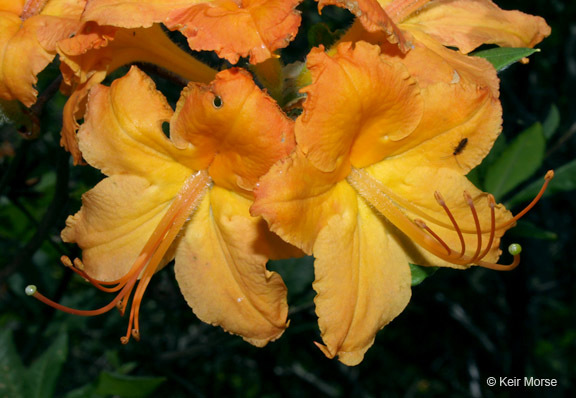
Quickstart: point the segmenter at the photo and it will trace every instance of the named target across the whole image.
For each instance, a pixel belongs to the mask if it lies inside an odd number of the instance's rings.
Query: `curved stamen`
[[[474,233],[477,238],[476,247],[473,255],[465,255],[466,245],[462,229],[449,209],[441,195],[436,191],[435,198],[450,220],[454,231],[457,235],[460,242],[460,251],[456,252],[435,232],[421,219],[410,220],[394,200],[381,189],[382,184],[374,179],[364,171],[353,168],[347,178],[348,182],[367,203],[393,224],[409,238],[416,242],[421,247],[443,260],[453,264],[467,266],[475,264],[479,266],[496,270],[511,270],[518,266],[520,259],[519,252],[513,253],[514,259],[510,265],[503,265],[483,260],[490,252],[496,239],[496,229],[495,201],[493,195],[488,195],[488,205],[490,209],[490,228],[488,232],[482,230],[479,215],[475,207],[473,199],[469,193],[464,192],[464,198],[471,212],[475,227]],[[489,234],[486,246],[483,250],[483,239],[482,234]],[[545,186],[536,199],[542,196]],[[533,203],[528,206],[533,208]]]
[[[118,294],[111,302],[99,309],[93,310],[78,310],[64,306],[53,301],[40,294],[35,287],[26,288],[26,293],[52,307],[67,313],[84,316],[93,316],[107,312],[116,306],[123,314],[133,289],[138,282],[138,285],[132,301],[127,334],[121,338],[122,343],[128,343],[130,336],[139,339],[139,325],[138,321],[139,309],[146,287],[163,260],[165,255],[183,226],[200,203],[206,192],[211,181],[207,171],[199,171],[187,179],[147,241],[143,249],[126,275],[119,279],[109,282],[102,281],[89,277],[83,270],[83,263],[79,260],[75,260],[73,265],[68,257],[63,257],[62,262],[99,289],[110,292],[120,290]],[[109,288],[103,285],[118,285]]]
[[[476,262],[480,253],[482,245],[482,232],[478,215],[475,208],[472,198],[468,192],[464,190],[463,194],[464,198],[471,210],[471,211],[476,229],[477,241],[476,250],[473,256],[472,255],[471,263]]]
[[[436,200],[444,210],[451,222],[457,234],[460,241],[461,246],[460,257],[462,257],[465,253],[466,246],[464,238],[461,230],[452,213],[447,206],[443,198],[439,192],[435,191],[434,195]]]
[[[497,230],[504,228],[510,225],[518,220],[522,217],[535,206],[537,202],[541,199],[547,188],[549,183],[554,177],[554,170],[548,170],[545,176],[545,181],[536,197],[521,211],[517,214],[510,220],[496,227]]]

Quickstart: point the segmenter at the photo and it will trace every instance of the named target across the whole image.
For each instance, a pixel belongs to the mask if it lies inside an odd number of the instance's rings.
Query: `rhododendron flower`
[[[332,4],[347,8],[358,17],[365,29],[370,32],[383,31],[392,37],[400,38],[402,45],[412,39],[413,34],[418,41],[425,34],[446,46],[458,48],[461,52],[466,54],[483,44],[494,44],[504,47],[533,47],[550,34],[550,28],[541,17],[529,15],[518,11],[506,11],[499,8],[490,0],[364,0],[356,1],[318,0],[320,10],[324,5]]]
[[[277,163],[260,181],[251,214],[264,216],[270,228],[288,242],[315,256],[315,304],[324,345],[317,344],[328,357],[338,356],[344,364],[357,365],[374,341],[375,334],[401,312],[409,301],[411,280],[409,264],[465,268],[475,265],[496,269],[509,269],[498,264],[500,236],[517,220],[501,205],[496,205],[492,196],[477,190],[464,175],[483,159],[500,130],[500,106],[488,87],[479,86],[474,82],[461,82],[450,96],[450,83],[417,82],[401,59],[380,54],[380,48],[365,42],[341,43],[330,55],[319,49],[313,49],[307,60],[313,83],[303,90],[307,95],[302,116],[297,119],[295,129],[297,149],[290,157]],[[519,263],[517,255],[511,267]]]
[[[210,86],[191,82],[183,92],[174,112],[146,75],[133,67],[125,77],[115,80],[110,88],[98,85],[90,93],[85,121],[78,133],[80,148],[88,163],[98,168],[108,177],[83,196],[83,206],[77,214],[69,218],[62,236],[65,242],[76,242],[83,249],[83,258],[73,269],[105,291],[119,291],[117,298],[107,306],[95,311],[79,311],[60,306],[35,292],[37,297],[63,310],[82,315],[96,315],[119,305],[122,311],[134,289],[128,332],[123,341],[139,336],[138,312],[144,291],[154,273],[175,257],[176,277],[184,297],[200,320],[222,327],[259,347],[279,337],[287,325],[286,288],[279,275],[266,269],[267,259],[293,255],[296,251],[269,231],[263,219],[249,215],[255,184],[272,164],[290,153],[294,145],[293,124],[269,97],[256,86],[247,72],[235,68],[220,72]],[[163,134],[162,124],[170,120],[170,140]]]
[[[76,36],[58,42],[58,47],[64,84],[61,89],[70,96],[63,110],[63,125],[61,143],[72,155],[76,164],[81,162],[82,155],[78,147],[76,133],[78,126],[77,120],[83,117],[85,109],[85,99],[90,89],[119,67],[136,62],[143,62],[156,65],[185,79],[208,84],[214,77],[217,72],[200,62],[173,43],[157,23],[148,28],[125,29],[108,26],[100,26],[92,22],[86,22]]]
[[[18,100],[28,107],[36,102],[37,92],[34,87],[37,81],[37,75],[52,61],[56,54],[56,46],[59,40],[69,37],[81,26],[79,19],[85,4],[83,0],[15,0],[10,1],[0,1],[0,98],[7,100]]]
[[[145,27],[161,22],[171,30],[179,30],[187,37],[190,49],[213,51],[233,64],[241,57],[248,57],[252,64],[261,62],[273,56],[273,52],[277,49],[286,47],[295,36],[301,19],[299,13],[295,8],[302,0],[188,0],[176,2],[165,0],[92,0],[87,3],[84,19],[95,21],[102,25],[109,25],[127,28]]]

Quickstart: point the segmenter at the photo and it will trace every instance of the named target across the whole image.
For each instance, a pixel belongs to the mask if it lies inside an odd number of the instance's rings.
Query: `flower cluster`
[[[69,97],[63,111],[62,145],[71,153],[75,164],[88,163],[107,177],[83,196],[81,211],[68,218],[61,238],[82,248],[82,260],[64,257],[62,262],[101,290],[118,293],[109,305],[97,310],[75,310],[52,302],[30,286],[26,292],[57,308],[79,315],[96,315],[117,307],[123,313],[131,299],[128,331],[122,340],[139,339],[139,307],[150,278],[173,259],[179,288],[195,314],[205,322],[219,326],[259,347],[279,338],[288,325],[286,288],[279,274],[266,269],[267,260],[311,255],[315,257],[315,304],[323,344],[316,344],[325,354],[351,366],[360,363],[377,333],[406,307],[411,295],[410,264],[464,269],[474,265],[495,269],[511,269],[519,263],[518,252],[511,266],[498,265],[500,238],[524,212],[514,216],[465,177],[487,154],[501,130],[502,119],[497,72],[487,60],[468,54],[483,44],[511,47],[533,47],[551,32],[542,18],[498,8],[491,0],[317,0],[318,12],[328,5],[345,8],[356,17],[352,25],[332,45],[312,48],[301,66],[283,65],[280,51],[292,43],[301,24],[300,0],[22,0],[0,2],[0,98],[3,104],[18,101],[30,108],[37,100],[36,76],[58,56],[62,78],[60,90]],[[149,76],[133,64],[153,64],[185,84],[174,110]],[[190,51],[210,51],[225,61],[218,71],[201,62]],[[100,83],[124,65],[132,65],[127,73],[105,86]],[[189,50],[173,42],[167,31],[179,31],[186,39]]]

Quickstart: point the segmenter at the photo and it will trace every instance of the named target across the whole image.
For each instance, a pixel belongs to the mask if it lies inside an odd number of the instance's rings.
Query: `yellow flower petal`
[[[294,146],[293,123],[270,97],[257,87],[248,72],[234,68],[220,72],[210,86],[192,83],[184,90],[171,123],[171,136],[177,147],[186,148],[198,158],[198,169],[209,167],[210,176],[218,186],[244,193],[251,191],[261,176],[267,172],[271,165],[291,152]]]
[[[272,167],[268,173],[262,177],[255,191],[255,202],[251,209],[253,215],[262,215],[268,222],[271,230],[288,242],[300,248],[310,255],[318,234],[327,224],[332,217],[339,214],[347,208],[350,201],[355,202],[355,192],[343,181],[348,169],[344,168],[338,173],[326,173],[317,169],[300,153],[295,152],[288,158],[282,160]]]
[[[163,95],[155,89],[153,81],[134,66],[124,78],[113,81],[110,88],[103,86],[96,86],[91,92],[85,123],[81,127],[79,133],[80,148],[87,162],[101,170],[105,175],[120,174],[130,174],[143,177],[156,184],[162,185],[174,178],[182,182],[194,169],[194,158],[186,149],[178,150],[162,132],[162,124],[170,119],[172,110]]]
[[[410,30],[422,30],[446,46],[453,46],[458,48],[466,54],[483,44],[494,44],[505,47],[533,47],[550,34],[550,28],[542,18],[517,11],[506,11],[499,8],[491,0],[436,0],[409,17],[401,24],[402,28]]]
[[[375,334],[399,314],[406,306],[410,298],[411,275],[406,256],[382,222],[359,197],[357,208],[351,207],[330,219],[327,226],[320,233],[314,247],[316,280],[313,285],[318,294],[315,301],[322,338],[327,347],[321,347],[328,357],[338,356],[340,361],[347,365],[355,365],[361,362],[366,351],[374,342]]]
[[[152,185],[145,178],[127,175],[115,175],[102,181],[82,197],[83,209],[66,220],[66,227],[62,232],[62,239],[66,242],[77,243],[83,252],[83,262],[86,271],[91,277],[104,281],[116,280],[127,274],[150,236],[167,210],[171,201],[179,190],[181,184],[166,184],[161,187]],[[171,260],[174,254],[172,250],[166,255],[163,264]]]
[[[287,325],[287,313],[286,288],[279,275],[266,269],[267,255],[266,238],[262,234],[267,233],[264,221],[260,218],[251,217],[248,212],[251,201],[237,194],[215,186],[211,190],[188,224],[184,236],[177,249],[175,270],[178,283],[182,292],[188,303],[198,317],[205,322],[221,326],[231,333],[240,335],[247,341],[257,346],[261,346],[280,337]]]
[[[344,163],[350,162],[356,167],[362,167],[379,161],[387,156],[389,143],[401,140],[410,135],[422,118],[423,106],[418,87],[405,68],[399,61],[386,62],[380,55],[379,47],[363,42],[343,43],[337,47],[337,53],[332,58],[317,48],[308,55],[308,64],[314,83],[303,90],[307,95],[303,114],[296,122],[296,137],[301,149],[315,166],[324,171],[332,171]]]

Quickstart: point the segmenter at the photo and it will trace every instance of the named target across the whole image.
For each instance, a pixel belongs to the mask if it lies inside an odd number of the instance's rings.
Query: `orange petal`
[[[307,96],[303,113],[296,122],[296,137],[301,149],[315,166],[324,171],[332,171],[349,160],[356,167],[362,167],[379,161],[387,155],[389,143],[404,139],[410,135],[422,118],[423,106],[418,86],[401,63],[396,61],[386,62],[380,55],[379,47],[363,42],[359,42],[354,45],[350,43],[342,43],[337,48],[337,54],[331,57],[316,48],[308,55],[308,67],[312,73],[313,84],[303,89]]]
[[[179,29],[188,39],[189,46],[194,50],[202,50],[215,51],[218,55],[234,64],[238,61],[239,57],[249,57],[252,64],[261,62],[273,56],[273,52],[277,49],[286,47],[295,37],[301,20],[300,14],[295,8],[302,0],[222,0],[215,0],[210,2],[195,5],[188,8],[175,9],[164,22],[171,29]]]
[[[329,219],[343,211],[354,204],[356,200],[354,191],[343,181],[348,169],[344,168],[336,173],[326,173],[316,169],[304,156],[296,152],[289,157],[277,163],[270,170],[260,181],[255,191],[255,202],[251,209],[253,215],[262,215],[272,230],[286,241],[300,248],[307,253],[311,253],[318,234],[327,224]]]
[[[205,2],[205,0],[188,0],[180,1],[176,3],[163,0],[88,0],[83,16],[83,19],[87,21],[94,21],[101,25],[108,25],[126,28],[131,28],[148,27],[155,23],[161,22],[167,17],[170,12],[176,8],[183,7]]]
[[[215,186],[211,190],[188,224],[184,236],[177,249],[175,269],[176,277],[181,290],[188,303],[198,317],[205,322],[223,327],[228,332],[242,336],[245,340],[257,346],[261,346],[280,337],[287,325],[287,313],[286,288],[279,275],[266,269],[267,255],[266,238],[262,234],[267,228],[261,218],[251,217],[248,212],[251,201],[232,192]]]
[[[288,155],[294,148],[293,123],[280,109],[274,100],[256,86],[248,72],[234,68],[219,73],[215,81],[209,86],[192,83],[184,90],[171,123],[171,137],[179,148],[188,148],[198,159],[197,167],[201,169],[208,167],[210,175],[217,185],[239,192],[251,191],[260,177],[278,160]]]
[[[71,18],[62,18],[54,16],[40,15],[32,16],[23,22],[18,15],[8,12],[0,11],[0,97],[4,99],[17,99],[27,106],[31,106],[36,100],[37,92],[34,87],[37,81],[37,74],[43,70],[53,59],[56,53],[55,46],[56,42],[68,36],[78,28],[78,22]]]
[[[409,30],[420,30],[428,34],[445,45],[459,48],[461,52],[468,53],[483,44],[494,44],[505,47],[533,47],[550,34],[550,28],[542,18],[517,11],[506,11],[499,8],[491,0],[437,0],[405,20],[402,24],[402,28]]]
[[[152,233],[166,212],[172,200],[181,188],[177,183],[166,183],[160,187],[152,185],[144,178],[131,175],[117,175],[105,179],[81,197],[83,205],[80,211],[66,220],[66,227],[62,232],[62,239],[66,242],[76,242],[82,250],[85,270],[91,277],[105,281],[117,280],[128,273]],[[165,256],[164,265],[174,257],[173,249]],[[181,175],[182,182],[186,179],[186,175]]]
[[[406,52],[410,49],[411,44],[405,33],[402,32],[382,7],[377,0],[358,0],[354,1],[344,0],[318,0],[318,7],[320,11],[325,5],[334,5],[348,9],[352,14],[356,15],[366,30],[372,32],[381,31],[385,33],[387,40],[391,43],[397,43],[402,52]]]
[[[97,86],[92,89],[89,99],[85,123],[81,127],[78,135],[81,150],[88,163],[98,168],[106,175],[119,174],[128,174],[140,176],[155,184],[161,185],[172,182],[172,178],[180,183],[195,170],[186,166],[193,155],[185,149],[177,149],[162,131],[162,123],[168,121],[172,114],[172,110],[163,95],[155,89],[153,81],[134,66],[125,77],[115,80],[110,87]]]
[[[313,285],[318,294],[314,300],[319,320],[319,324],[325,346],[319,346],[326,355],[331,358],[338,355],[340,361],[351,366],[361,362],[366,351],[374,342],[375,334],[399,314],[408,303],[411,293],[410,289],[411,277],[406,255],[382,222],[360,198],[357,202],[358,210],[350,208],[331,218],[319,235],[314,247],[316,280]]]

